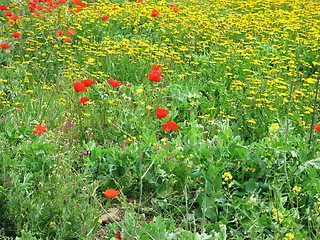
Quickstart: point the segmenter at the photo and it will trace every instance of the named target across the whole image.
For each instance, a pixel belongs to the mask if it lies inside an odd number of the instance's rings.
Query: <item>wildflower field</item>
[[[0,0],[0,239],[44,240],[143,239],[168,240],[243,239],[320,239],[320,119],[319,115],[320,47],[320,0],[177,0],[173,2],[161,0]]]

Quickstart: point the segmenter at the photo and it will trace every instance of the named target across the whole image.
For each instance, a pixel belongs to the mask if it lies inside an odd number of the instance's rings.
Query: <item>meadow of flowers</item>
[[[320,48],[320,0],[182,0],[172,1],[138,0],[0,0],[0,239],[89,239],[238,239],[320,239],[320,122],[319,114]]]

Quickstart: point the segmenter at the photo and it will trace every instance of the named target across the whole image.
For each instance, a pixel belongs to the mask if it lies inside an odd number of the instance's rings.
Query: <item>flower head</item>
[[[111,78],[110,79],[108,82],[108,84],[109,84],[114,87],[118,87],[122,85],[122,82],[121,81],[117,81]]]
[[[64,34],[64,31],[62,30],[58,30],[54,33],[56,33],[56,35],[60,36]]]
[[[12,35],[11,33],[11,37],[16,38],[21,38],[22,37],[20,33],[16,32],[15,31]]]
[[[6,43],[3,44],[0,44],[0,48],[4,49],[8,49],[12,46]]]
[[[33,133],[37,134],[41,134],[47,132],[47,130],[46,126],[38,125],[36,125],[36,130],[33,131]]]
[[[85,85],[87,87],[88,87],[94,84],[95,82],[95,81],[88,79],[84,79],[81,83]]]
[[[161,67],[160,69],[161,65],[152,65],[152,71],[151,69],[150,73],[157,74],[161,74],[162,72]]]
[[[6,17],[10,17],[14,15],[15,14],[11,11],[6,11],[5,14]]]
[[[177,124],[171,121],[167,121],[165,125],[162,125],[162,129],[166,131],[169,131],[178,130],[179,128]]]
[[[75,82],[73,83],[74,89],[76,92],[86,91],[86,86],[81,82]]]
[[[8,10],[8,9],[6,5],[0,5],[0,10]]]
[[[72,0],[72,3],[80,7],[81,8],[87,7],[85,6],[87,5],[79,0]]]
[[[67,37],[63,39],[65,40],[63,41],[68,42],[73,42],[73,40],[71,38]]]
[[[166,114],[169,114],[169,111],[165,109],[159,108],[157,108],[156,111],[156,115],[159,119],[164,118],[168,115]]]
[[[73,29],[69,29],[65,31],[67,33],[65,34],[71,35],[76,34],[76,31]]]
[[[320,124],[318,124],[314,126],[315,130],[319,132],[320,132]]]
[[[148,75],[148,80],[153,81],[158,81],[162,80],[162,76],[161,78],[160,74],[156,73],[152,73]]]
[[[84,105],[86,105],[86,102],[90,101],[89,100],[89,98],[87,97],[81,97],[79,100],[79,102],[83,104]]]
[[[150,17],[154,17],[159,16],[159,12],[157,10],[153,10],[150,15],[152,16]]]
[[[176,7],[171,8],[173,9],[173,12],[177,13],[178,11],[179,13],[180,9]]]
[[[103,20],[109,20],[109,17],[107,16],[101,16],[100,19]]]
[[[8,19],[15,21],[19,19],[19,16],[18,16],[14,14]]]
[[[120,192],[120,191],[112,189],[107,189],[103,192],[101,193],[103,194],[108,198],[113,198],[117,196]]]

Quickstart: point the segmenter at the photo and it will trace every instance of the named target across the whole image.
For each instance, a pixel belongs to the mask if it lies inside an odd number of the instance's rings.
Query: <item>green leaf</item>
[[[248,192],[252,192],[256,189],[256,185],[257,185],[254,179],[252,177],[249,181],[245,182],[245,190]]]

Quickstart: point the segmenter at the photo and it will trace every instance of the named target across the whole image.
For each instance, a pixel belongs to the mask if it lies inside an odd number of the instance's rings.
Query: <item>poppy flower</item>
[[[162,129],[166,131],[169,131],[178,130],[179,128],[177,124],[171,121],[167,121],[165,125],[162,125]]]
[[[6,5],[0,5],[0,10],[8,10],[8,9]]]
[[[172,2],[170,3],[169,4],[170,7],[174,7],[175,3]]]
[[[33,133],[37,134],[41,134],[47,132],[47,130],[46,126],[38,125],[36,125],[36,130],[33,131]]]
[[[320,124],[316,125],[314,127],[316,131],[320,132]]]
[[[67,37],[65,38],[64,39],[65,42],[69,42],[69,43],[74,41],[70,38],[68,37]]]
[[[88,79],[84,79],[81,83],[85,85],[87,87],[88,87],[94,84],[95,82],[95,81]]]
[[[107,16],[101,16],[100,19],[103,20],[109,20],[109,17]]]
[[[76,92],[86,91],[86,86],[81,82],[75,82],[73,83],[74,89]]]
[[[65,31],[67,33],[65,34],[71,35],[76,34],[76,31],[73,29],[69,29]]]
[[[78,0],[72,0],[72,3],[79,6],[83,8],[84,7],[86,7],[86,4]]]
[[[35,9],[38,10],[44,10],[46,8],[42,5],[36,5]]]
[[[179,13],[180,9],[176,7],[171,8],[173,9],[173,12],[177,13],[178,11]]]
[[[12,46],[6,43],[3,44],[0,44],[0,48],[4,49],[8,49]]]
[[[152,71],[151,69],[150,73],[161,74],[162,72],[161,68],[160,70],[161,65],[152,65]]]
[[[122,232],[118,231],[116,232],[116,236],[118,240],[123,240],[121,239],[125,240],[128,240],[126,238],[122,239],[124,238],[121,237],[121,233]]]
[[[11,37],[16,38],[21,38],[22,37],[20,33],[16,32],[12,34],[11,33]]]
[[[162,76],[161,78],[160,74],[154,73],[152,73],[148,75],[148,80],[153,81],[158,81],[162,80]]]
[[[19,16],[18,16],[14,14],[8,19],[15,21],[19,19]]]
[[[120,231],[117,231],[116,234],[116,238],[117,236],[118,240],[122,240],[121,234]]]
[[[15,14],[11,11],[7,11],[6,13],[5,11],[5,16],[10,17],[14,15]]]
[[[81,97],[79,100],[79,102],[83,104],[84,105],[86,105],[86,101],[87,103],[89,99],[88,97]]]
[[[165,109],[159,108],[157,108],[156,111],[156,115],[159,119],[164,118],[168,115],[166,114],[169,114],[169,111]]]
[[[117,81],[111,78],[110,79],[108,82],[108,84],[109,84],[114,87],[118,87],[122,85],[122,82],[121,81]]]
[[[154,17],[159,16],[159,12],[157,10],[153,10],[150,15],[152,16],[150,17]]]
[[[108,198],[113,198],[117,196],[120,192],[120,191],[112,189],[107,189],[103,192],[102,193]]]
[[[62,30],[58,30],[54,33],[56,33],[56,35],[60,36],[64,34],[64,31]]]

